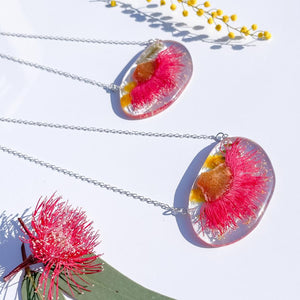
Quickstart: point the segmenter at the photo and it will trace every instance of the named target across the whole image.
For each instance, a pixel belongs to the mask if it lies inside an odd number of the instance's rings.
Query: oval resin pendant
[[[186,48],[180,43],[172,41],[164,41],[156,40],[146,48],[132,65],[124,77],[120,86],[120,104],[125,114],[131,118],[136,119],[146,118],[156,114],[164,110],[176,100],[182,92],[188,83],[191,77],[193,69],[191,56]]]
[[[189,198],[189,211],[191,220],[194,230],[202,242],[213,247],[218,247],[230,244],[239,240],[248,234],[257,226],[263,215],[271,198],[274,189],[275,181],[274,171],[270,161],[267,155],[261,147],[255,143],[245,138],[237,137],[231,137],[223,140],[216,145],[211,152],[204,163],[192,187]]]

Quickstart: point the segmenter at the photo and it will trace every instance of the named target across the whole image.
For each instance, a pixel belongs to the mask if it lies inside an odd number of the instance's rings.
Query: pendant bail
[[[215,137],[217,141],[221,141],[229,136],[228,135],[228,134],[221,132],[219,132]]]

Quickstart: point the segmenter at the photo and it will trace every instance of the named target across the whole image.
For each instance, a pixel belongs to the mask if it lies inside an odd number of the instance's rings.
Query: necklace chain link
[[[125,135],[140,136],[155,137],[168,138],[191,139],[208,139],[212,140],[219,141],[227,137],[228,135],[221,132],[216,135],[203,135],[184,133],[186,134],[178,133],[168,133],[146,132],[142,131],[113,129],[92,127],[73,125],[62,124],[33,121],[18,119],[0,117],[0,122],[12,123],[16,124],[33,126],[51,128],[70,130],[79,131],[94,132],[112,134]]]
[[[21,152],[0,145],[0,150],[4,152],[20,158],[26,161],[36,164],[63,174],[94,185],[141,201],[161,208],[167,212],[174,215],[181,214],[188,214],[188,210],[184,208],[171,207],[170,205],[154,200],[100,181],[96,180],[66,169],[59,167],[55,165],[30,156]],[[80,126],[61,124],[31,121],[18,119],[5,118],[1,117],[0,121],[10,123],[60,129],[81,131],[127,135],[154,137],[181,138],[194,139],[209,139],[217,141],[220,141],[227,137],[228,135],[221,132],[216,135],[178,134],[180,133],[163,133],[147,132],[123,130]],[[0,32],[0,35],[21,38],[39,39],[71,42],[75,42],[99,44],[124,45],[134,45],[145,46],[155,41],[154,40],[144,41],[120,41],[78,38],[44,35],[35,35],[18,33]],[[106,90],[115,92],[119,90],[119,86],[114,84],[107,84],[86,78],[39,64],[31,62],[4,54],[0,54],[1,58],[59,75],[75,80],[100,87]]]
[[[32,62],[12,56],[6,54],[0,53],[0,58],[15,62],[21,64],[62,76],[68,78],[96,86],[100,87],[109,92],[115,92],[119,91],[120,87],[113,83],[108,84],[100,82],[74,74],[36,63]],[[92,43],[97,44],[125,45],[133,45],[144,46],[148,45],[155,40],[141,41],[118,41],[108,40],[90,39],[67,37],[56,36],[42,35],[36,35],[17,33],[4,32],[0,32],[0,35],[5,36],[21,38],[39,39],[72,42]]]
[[[20,33],[4,32],[0,32],[0,35],[4,36],[22,38],[36,39],[49,40],[59,41],[72,42],[84,43],[101,44],[122,45],[132,45],[145,46],[154,41],[155,40],[141,41],[124,41],[96,39],[88,39],[84,38],[68,37],[59,36],[43,35],[37,35]]]
[[[125,196],[162,208],[165,212],[174,215],[180,214],[184,215],[188,214],[188,210],[185,208],[172,207],[165,203],[157,201],[117,187],[85,176],[69,170],[30,156],[21,152],[0,145],[0,150],[4,152],[20,158],[26,161],[33,163],[74,178],[94,185]],[[124,130],[110,129],[92,127],[88,127],[69,125],[50,123],[7,118],[1,117],[0,121],[3,122],[42,127],[81,131],[117,134],[124,135],[129,135],[153,137],[157,137],[199,139],[209,139],[217,141],[220,141],[227,137],[228,135],[221,132],[216,135],[202,135],[190,134],[168,133],[145,132]]]
[[[1,53],[0,54],[0,58],[15,62],[21,64],[29,66],[38,69],[59,75],[68,78],[96,86],[100,87],[104,89],[109,92],[110,91],[115,92],[119,90],[119,86],[112,83],[111,84],[107,84],[83,77],[70,73],[53,68],[49,67],[36,63],[17,58],[12,56]]]
[[[146,202],[147,204],[151,204],[155,206],[159,207],[168,212],[175,215],[179,213],[184,214],[188,214],[187,209],[183,208],[176,208],[172,207],[167,204],[153,200],[150,198],[145,197],[137,194],[100,181],[96,180],[66,169],[62,168],[50,163],[41,160],[28,155],[6,147],[0,145],[0,150],[4,152],[20,158],[30,162],[44,167],[63,174],[77,179],[87,183],[92,184],[116,193],[139,200],[142,202]]]

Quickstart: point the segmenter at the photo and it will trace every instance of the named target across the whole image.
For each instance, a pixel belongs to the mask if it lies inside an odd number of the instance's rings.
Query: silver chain
[[[100,82],[73,74],[68,72],[63,71],[50,67],[15,57],[6,54],[0,53],[0,58],[4,59],[45,71],[78,81],[97,86],[102,88],[109,92],[115,92],[119,91],[120,87],[114,83],[108,84]],[[18,33],[0,32],[0,35],[14,37],[23,38],[40,39],[62,41],[74,42],[91,43],[105,44],[122,45],[135,45],[144,46],[150,44],[155,40],[150,40],[142,42],[140,41],[119,41],[107,40],[89,39],[66,37],[55,36],[43,35],[34,35]]]
[[[172,207],[169,205],[137,194],[111,185],[85,176],[69,170],[59,167],[55,165],[30,156],[21,152],[0,145],[0,150],[4,152],[46,168],[51,169],[57,172],[100,187],[141,201],[161,208],[167,212],[174,215],[179,214],[188,214],[188,210],[185,208],[180,208]],[[79,126],[60,124],[23,120],[17,119],[5,118],[1,117],[0,121],[10,123],[27,125],[60,129],[80,131],[93,132],[128,135],[155,137],[181,138],[196,139],[211,139],[216,141],[220,141],[229,135],[222,133],[215,135],[180,134],[178,133],[164,133],[146,132],[123,130],[100,128]],[[112,84],[106,84],[70,73],[62,71],[49,67],[0,53],[0,57],[14,62],[26,65],[52,73],[93,85],[104,88],[109,91],[119,91],[119,86]],[[88,39],[66,37],[42,35],[35,35],[16,33],[0,32],[0,35],[13,37],[50,40],[73,42],[94,43],[120,45],[137,45],[144,46],[153,42],[155,40],[151,40],[144,42],[119,41]]]
[[[53,68],[49,67],[39,64],[28,61],[8,55],[1,53],[0,54],[0,58],[1,58],[21,64],[36,68],[42,70],[62,76],[68,78],[82,82],[100,87],[106,90],[107,91],[111,91],[115,92],[119,90],[119,86],[112,83],[111,84],[107,84],[83,77],[70,73],[66,72]]]
[[[33,126],[59,129],[71,130],[78,131],[93,132],[113,134],[123,135],[140,136],[154,137],[167,138],[176,138],[183,139],[181,138],[192,139],[208,139],[212,140],[219,141],[227,137],[228,135],[221,132],[216,135],[204,135],[192,134],[184,133],[186,134],[178,133],[163,133],[151,132],[135,131],[114,129],[102,128],[73,125],[62,124],[33,121],[0,117],[0,122],[3,122],[17,124]]]
[[[55,165],[38,159],[12,149],[0,145],[0,150],[4,152],[15,156],[30,162],[46,168],[51,169],[57,172],[77,179],[94,185],[122,195],[136,199],[161,208],[167,212],[175,215],[179,213],[182,214],[188,214],[187,209],[183,208],[176,208],[172,207],[167,204],[153,200],[150,198],[145,197],[129,191],[105,183],[85,176],[69,170],[59,167]]]
[[[4,32],[0,32],[0,35],[4,36],[22,38],[36,39],[49,40],[59,41],[70,42],[89,43],[96,44],[102,44],[123,45],[132,45],[145,46],[154,41],[155,40],[141,41],[119,41],[113,40],[91,39],[82,38],[70,37],[56,36],[44,35],[38,35],[19,33]]]
[[[157,201],[151,199],[123,189],[105,183],[57,166],[55,165],[30,156],[12,149],[0,145],[0,150],[4,152],[15,156],[38,165],[77,179],[111,191],[119,194],[124,195],[161,208],[167,213],[175,215],[178,214],[188,214],[188,210],[185,208],[181,208],[171,207],[170,205]],[[122,130],[77,126],[40,122],[30,121],[18,119],[2,118],[1,116],[0,121],[3,122],[51,128],[92,132],[118,134],[142,136],[155,137],[181,138],[200,139],[211,139],[217,141],[221,141],[229,135],[220,132],[216,135],[201,135],[189,134],[167,133],[162,133],[146,132]]]

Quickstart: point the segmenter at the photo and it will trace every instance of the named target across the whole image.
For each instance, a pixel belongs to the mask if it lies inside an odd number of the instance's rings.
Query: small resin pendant
[[[267,155],[261,147],[255,143],[245,138],[234,137],[225,139],[214,147],[201,169],[192,187],[189,198],[189,212],[194,230],[202,242],[213,247],[218,247],[233,243],[239,240],[248,234],[257,226],[265,211],[272,195],[275,183],[275,175],[270,161]]]
[[[133,64],[123,78],[120,88],[120,104],[125,114],[131,118],[137,119],[146,118],[156,114],[164,110],[174,102],[180,95],[191,78],[193,67],[191,57],[187,49],[180,43],[172,41],[163,41],[157,40],[147,47]]]

